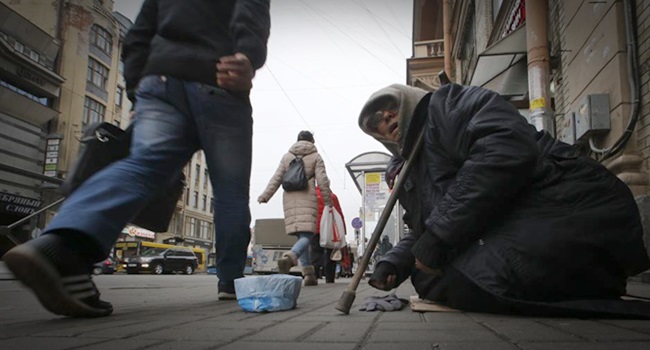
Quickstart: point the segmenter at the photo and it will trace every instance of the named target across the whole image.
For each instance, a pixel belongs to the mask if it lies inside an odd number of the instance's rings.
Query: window
[[[210,213],[214,213],[214,200],[211,196],[210,201]]]
[[[201,220],[200,223],[200,229],[199,238],[205,239],[209,239],[211,238],[210,231],[210,223],[206,221]]]
[[[191,164],[188,164],[187,167],[187,178],[190,179],[191,179]]]
[[[208,185],[208,183],[209,175],[207,167],[205,170],[204,168],[204,174],[203,189],[207,191]]]
[[[108,31],[101,27],[97,25],[93,25],[91,29],[90,36],[90,42],[91,44],[107,54],[110,55],[112,51],[112,35]]]
[[[89,56],[87,77],[87,81],[104,90],[106,90],[107,83],[109,74],[109,69],[94,59]]]
[[[198,208],[198,191],[194,191],[193,202],[193,206],[194,208]]]
[[[189,205],[190,195],[190,191],[188,187],[186,190],[186,205]]]
[[[203,211],[207,210],[207,195],[204,194],[202,197],[202,209]]]
[[[114,125],[118,127],[118,128],[121,127],[121,121],[119,119],[115,119],[114,121]]]
[[[37,52],[33,51],[30,52],[30,57],[33,61],[38,62],[39,62],[40,56]]]
[[[15,41],[14,45],[14,49],[19,52],[22,53],[23,53],[24,47],[25,46],[21,43],[17,41]]]
[[[195,167],[196,172],[195,173],[195,181],[194,185],[196,189],[197,188],[199,187],[200,175],[201,166],[200,164],[196,164]]]
[[[117,107],[122,107],[122,102],[124,89],[122,87],[118,87],[116,91],[116,94],[115,103]]]
[[[196,236],[196,218],[190,217],[189,222],[189,230],[188,235],[192,236]]]
[[[30,99],[37,102],[42,105],[46,106],[50,106],[50,99],[49,99],[45,97],[40,97],[32,94],[9,83],[5,81],[1,80],[0,81],[0,86],[2,86],[14,92]]]
[[[105,113],[105,106],[91,98],[85,97],[83,118],[82,122],[82,126],[85,126],[91,123],[98,122],[103,122]]]

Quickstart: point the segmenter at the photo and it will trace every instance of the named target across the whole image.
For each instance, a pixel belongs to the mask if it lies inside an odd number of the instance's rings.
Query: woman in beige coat
[[[298,191],[284,191],[283,200],[286,233],[290,235],[296,235],[298,240],[287,254],[278,261],[279,272],[285,274],[289,273],[290,268],[298,265],[298,259],[302,267],[305,286],[317,285],[314,269],[310,264],[309,253],[309,243],[316,229],[318,210],[318,201],[315,190],[316,182],[320,188],[325,205],[331,205],[331,193],[323,159],[318,153],[314,141],[313,133],[307,131],[301,131],[298,135],[297,142],[290,147],[289,152],[283,156],[277,169],[264,191],[258,198],[258,203],[267,203],[282,184],[282,179],[290,164],[297,157],[302,157],[304,164],[305,174],[308,179],[308,184],[306,189]]]

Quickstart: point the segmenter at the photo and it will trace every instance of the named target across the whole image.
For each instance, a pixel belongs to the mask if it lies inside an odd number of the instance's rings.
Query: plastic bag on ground
[[[241,278],[235,280],[235,290],[239,306],[245,311],[250,312],[267,312],[289,310],[296,307],[302,283],[302,278],[300,277],[282,274],[259,276],[253,276]]]

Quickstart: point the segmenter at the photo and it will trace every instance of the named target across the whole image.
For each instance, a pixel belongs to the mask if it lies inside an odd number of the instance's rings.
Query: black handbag
[[[67,197],[71,194],[85,181],[97,172],[114,162],[128,156],[133,132],[132,126],[124,130],[104,121],[88,125],[84,130],[81,141],[82,145],[75,164],[60,188],[63,195]],[[185,182],[185,175],[180,170],[176,176],[172,176],[168,186],[165,186],[155,193],[145,207],[131,222],[136,225],[155,232],[165,232],[168,228],[177,203],[184,190]]]

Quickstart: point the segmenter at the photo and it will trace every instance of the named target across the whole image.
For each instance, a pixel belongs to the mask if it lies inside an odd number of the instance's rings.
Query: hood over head
[[[304,156],[318,151],[314,143],[305,140],[301,140],[296,142],[290,147],[289,152],[295,155]]]
[[[401,135],[406,135],[412,117],[419,102],[429,91],[414,87],[401,84],[392,84],[372,94],[362,109],[358,121],[360,127],[364,132],[373,137],[383,144],[392,154],[399,155],[404,142],[403,137],[400,141],[401,144],[386,139],[374,131],[374,129],[370,126],[377,122],[375,114],[376,112],[387,109],[397,109],[399,117],[399,128]]]

